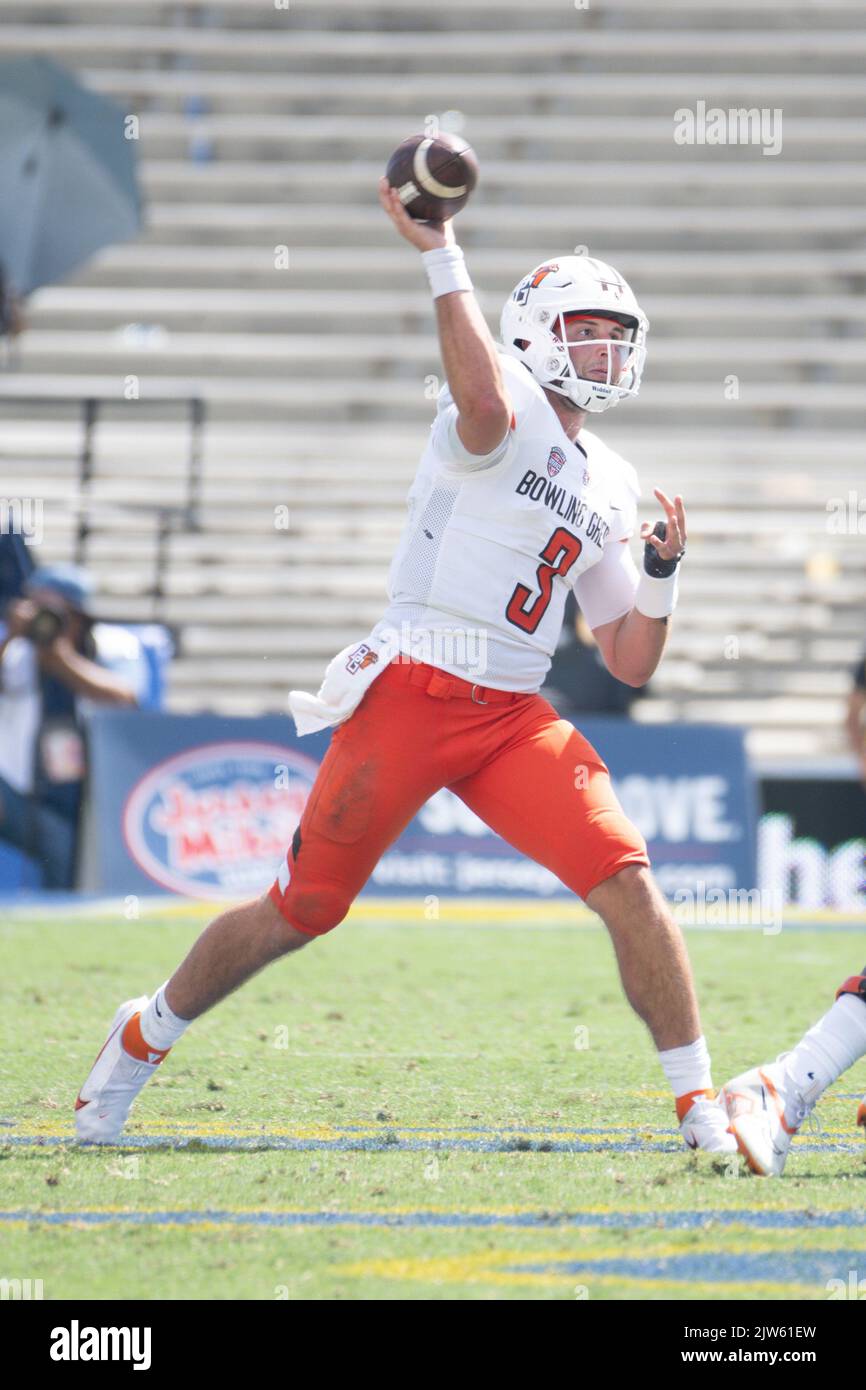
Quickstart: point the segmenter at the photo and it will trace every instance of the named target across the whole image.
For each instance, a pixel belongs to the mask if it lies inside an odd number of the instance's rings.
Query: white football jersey
[[[639,485],[633,467],[592,434],[582,430],[577,443],[569,442],[541,387],[517,359],[500,354],[500,364],[513,408],[512,427],[500,446],[486,457],[468,453],[456,432],[457,409],[447,385],[439,393],[437,414],[408,499],[409,515],[389,572],[389,605],[373,635],[397,637],[400,650],[458,676],[493,688],[532,693],[542,686],[561,632],[566,595],[571,588],[591,628],[622,616],[631,610],[639,576],[626,543],[635,530]]]

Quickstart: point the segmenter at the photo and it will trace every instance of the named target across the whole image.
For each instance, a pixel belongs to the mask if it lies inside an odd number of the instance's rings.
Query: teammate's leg
[[[782,1054],[776,1062],[752,1069],[724,1085],[720,1096],[727,1107],[735,1137],[752,1170],[762,1176],[779,1176],[783,1171],[793,1137],[824,1091],[866,1052],[866,966],[862,974],[848,978],[839,989],[834,1004],[790,1052]],[[866,1125],[866,1102],[858,1110],[857,1122]]]
[[[108,1038],[75,1102],[78,1137],[95,1142],[116,1142],[135,1096],[191,1022],[271,962],[338,925],[381,856],[424,802],[441,786],[448,755],[431,720],[430,702],[423,691],[409,683],[409,668],[399,662],[378,677],[351,718],[335,730],[277,881],[264,898],[224,912],[206,929],[172,977],[152,996],[127,1001],[118,1009]]]
[[[701,1029],[691,969],[682,935],[652,878],[644,840],[623,812],[611,785],[608,770],[595,750],[572,725],[560,719],[547,701],[539,698],[527,709],[523,725],[482,769],[451,787],[484,821],[515,847],[553,872],[600,914],[612,938],[626,995],[649,1029],[673,1091],[685,1140],[693,1146],[733,1152],[735,1146],[724,1110],[713,1102],[709,1057]]]

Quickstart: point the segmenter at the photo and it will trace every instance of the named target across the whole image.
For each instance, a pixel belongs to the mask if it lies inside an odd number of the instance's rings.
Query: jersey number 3
[[[534,633],[548,607],[552,594],[554,576],[564,577],[580,555],[582,548],[581,540],[563,527],[557,527],[540,552],[542,562],[537,569],[537,581],[540,591],[533,599],[531,590],[521,582],[516,585],[506,608],[506,617],[513,624],[528,633]]]

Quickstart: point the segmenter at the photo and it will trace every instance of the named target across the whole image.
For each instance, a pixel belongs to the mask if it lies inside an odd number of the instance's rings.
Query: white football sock
[[[845,994],[835,1001],[832,1007],[806,1034],[800,1043],[782,1059],[782,1065],[788,1078],[807,1106],[813,1106],[820,1095],[866,1052],[866,1007],[863,1000],[851,994]]]
[[[156,1050],[167,1051],[182,1035],[191,1021],[179,1018],[169,1007],[165,998],[166,981],[155,993],[141,1014],[140,1025],[142,1035],[146,1042]]]
[[[675,1096],[679,1097],[694,1091],[712,1089],[710,1058],[704,1036],[702,1034],[697,1040],[687,1045],[659,1052],[659,1059]]]

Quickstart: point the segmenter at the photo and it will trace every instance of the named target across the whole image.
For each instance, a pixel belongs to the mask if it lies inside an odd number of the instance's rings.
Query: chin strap
[[[836,1000],[842,996],[848,994],[858,997],[866,1004],[866,973],[856,976],[849,977],[836,992]]]

